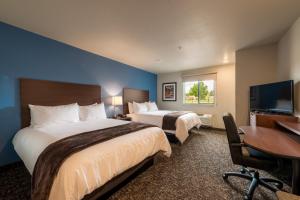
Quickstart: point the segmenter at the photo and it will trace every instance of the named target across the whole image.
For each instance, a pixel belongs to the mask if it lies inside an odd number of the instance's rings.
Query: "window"
[[[216,79],[213,77],[207,78],[205,78],[197,76],[192,78],[191,77],[187,78],[184,78],[183,87],[184,104],[215,104],[215,85]],[[192,80],[194,79],[199,79],[197,80]]]

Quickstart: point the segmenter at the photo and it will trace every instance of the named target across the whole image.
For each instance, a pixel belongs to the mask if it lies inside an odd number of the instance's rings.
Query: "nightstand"
[[[118,117],[113,117],[113,119],[122,120],[127,121],[131,121],[131,117],[125,117],[127,116],[123,117],[117,116]]]

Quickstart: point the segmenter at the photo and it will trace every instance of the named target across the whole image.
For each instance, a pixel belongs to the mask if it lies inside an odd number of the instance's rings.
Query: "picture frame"
[[[170,82],[166,83],[163,83],[162,86],[162,101],[177,101],[177,82]]]

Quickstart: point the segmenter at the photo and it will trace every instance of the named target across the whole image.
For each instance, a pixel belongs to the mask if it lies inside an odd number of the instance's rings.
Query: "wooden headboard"
[[[140,103],[144,102],[149,101],[149,90],[143,90],[127,88],[124,88],[123,91],[123,113],[125,114],[129,114],[128,103],[128,102],[132,102],[134,101]]]
[[[93,85],[70,83],[40,80],[26,79],[22,78],[20,80],[20,93],[21,115],[22,127],[26,127],[30,125],[30,112],[28,104],[48,106],[63,105],[67,104],[76,103],[76,102],[80,105],[87,105],[101,102],[101,87],[98,85]]]

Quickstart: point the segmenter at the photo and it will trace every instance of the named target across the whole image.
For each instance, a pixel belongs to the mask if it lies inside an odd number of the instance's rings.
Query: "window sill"
[[[194,104],[190,103],[192,104],[187,103],[183,103],[183,106],[199,106],[203,107],[201,106],[206,107],[216,107],[216,106],[215,102],[214,104]]]

